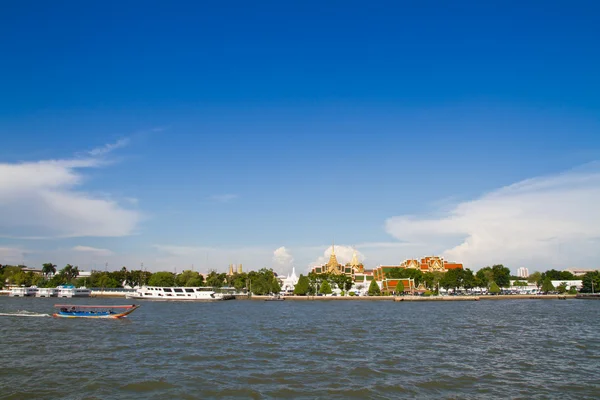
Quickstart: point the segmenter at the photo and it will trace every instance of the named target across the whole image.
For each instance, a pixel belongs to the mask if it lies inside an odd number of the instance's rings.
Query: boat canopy
[[[64,305],[57,304],[53,306],[57,308],[63,307],[78,308],[101,308],[105,309],[118,308],[124,308],[126,309],[136,307],[136,305],[135,304],[131,305],[91,305],[93,306],[77,305],[72,304]]]

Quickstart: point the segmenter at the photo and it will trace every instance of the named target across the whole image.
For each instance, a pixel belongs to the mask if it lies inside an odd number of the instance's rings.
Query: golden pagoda
[[[360,273],[364,272],[364,268],[363,264],[358,261],[357,253],[356,250],[354,250],[352,259],[350,263],[350,265],[356,272],[360,272]]]
[[[340,264],[338,263],[337,258],[335,254],[335,248],[333,243],[332,245],[332,252],[329,259],[328,263],[326,265],[326,271],[327,273],[336,274],[342,274],[343,272]]]

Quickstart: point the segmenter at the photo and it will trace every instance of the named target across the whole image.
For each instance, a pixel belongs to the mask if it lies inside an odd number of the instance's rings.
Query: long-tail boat
[[[116,319],[125,317],[141,306],[139,305],[111,305],[101,306],[97,305],[93,306],[75,305],[62,305],[58,304],[53,307],[58,308],[58,312],[54,313],[52,317],[71,318],[105,318]]]

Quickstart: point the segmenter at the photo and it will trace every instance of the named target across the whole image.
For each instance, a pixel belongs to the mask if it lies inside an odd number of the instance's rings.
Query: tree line
[[[460,288],[468,290],[475,288],[485,288],[490,293],[500,293],[502,289],[510,287],[510,280],[514,281],[514,286],[527,286],[527,284],[534,284],[543,292],[576,293],[576,289],[564,283],[555,288],[551,281],[558,281],[582,280],[581,293],[592,293],[592,285],[596,293],[600,292],[600,271],[590,272],[582,277],[577,277],[567,271],[549,270],[545,272],[535,272],[525,279],[511,275],[510,270],[501,264],[483,267],[475,273],[469,269],[452,269],[445,272],[424,272],[418,269],[398,268],[392,268],[384,273],[387,279],[413,279],[416,287],[423,284],[429,294],[437,294],[440,288],[456,290]],[[301,274],[297,284],[294,289],[294,294],[301,295],[332,294],[332,287],[336,287],[343,291],[349,291],[353,285],[352,279],[347,275],[318,274],[311,272],[306,276]],[[376,281],[372,280],[367,291],[370,296],[380,295],[381,291]],[[401,293],[408,289],[400,281],[395,290],[396,293]]]
[[[45,263],[42,267],[42,275],[31,271],[24,271],[25,266],[0,265],[0,281],[2,285],[6,284],[43,287],[55,287],[66,284],[96,288],[123,288],[124,286],[133,287],[145,285],[163,287],[183,286],[188,287],[211,287],[220,288],[225,286],[234,287],[237,291],[250,290],[254,293],[260,295],[281,292],[280,284],[272,269],[265,268],[247,273],[236,273],[231,276],[212,270],[205,277],[196,271],[186,270],[179,274],[163,271],[153,273],[148,271],[138,270],[128,270],[125,266],[116,271],[93,271],[89,277],[79,277],[79,267],[68,264],[59,271],[54,263]]]

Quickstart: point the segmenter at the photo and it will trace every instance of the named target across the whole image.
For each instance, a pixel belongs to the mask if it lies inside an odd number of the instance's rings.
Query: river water
[[[49,317],[53,304],[128,304],[130,299],[48,299],[0,297],[0,398],[95,399],[146,398],[150,399],[269,398],[343,399],[360,398],[387,399],[416,398],[472,399],[478,398],[571,399],[599,398],[600,393],[600,300],[518,300],[463,302],[295,301],[272,302],[239,300],[214,303],[156,302],[147,301],[126,320],[57,319]]]

